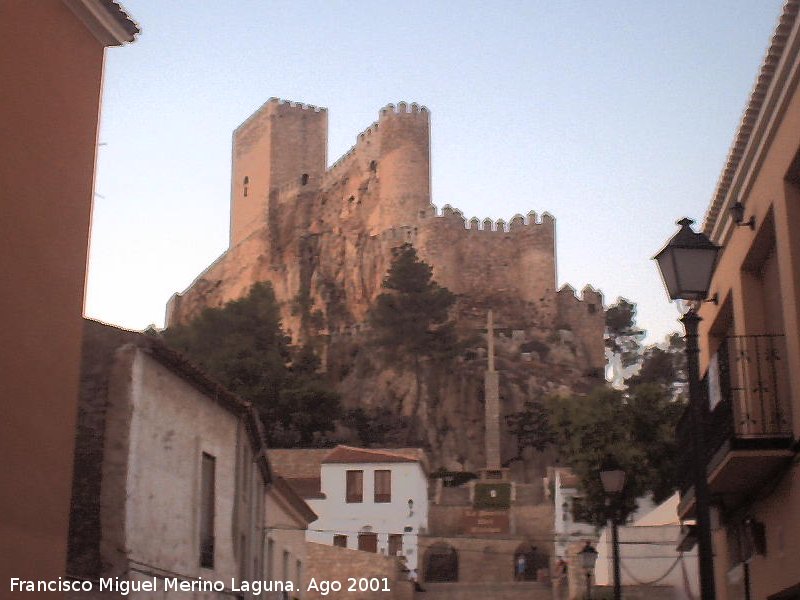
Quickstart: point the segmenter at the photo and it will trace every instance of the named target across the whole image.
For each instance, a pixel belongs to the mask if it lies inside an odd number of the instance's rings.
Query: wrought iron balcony
[[[705,403],[709,410],[705,415],[705,444],[703,459],[706,464],[710,491],[717,499],[729,504],[735,504],[756,490],[779,470],[792,455],[793,435],[790,413],[790,394],[784,335],[779,335],[730,336],[723,341],[703,381]],[[682,479],[679,483],[682,500],[679,509],[685,517],[692,510],[693,494],[691,479],[693,459],[691,412],[686,410],[675,430],[680,453],[678,468]]]

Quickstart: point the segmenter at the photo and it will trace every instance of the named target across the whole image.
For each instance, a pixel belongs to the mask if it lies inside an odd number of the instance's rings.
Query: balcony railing
[[[784,335],[753,335],[749,336],[730,336],[723,341],[716,355],[716,366],[710,368],[702,383],[705,405],[709,410],[705,415],[705,435],[704,462],[712,469],[725,452],[735,450],[753,450],[786,447],[786,441],[792,439],[792,427],[790,419],[790,394]],[[676,439],[681,453],[678,459],[679,486],[682,496],[691,488],[693,455],[691,412],[687,407],[676,428]]]

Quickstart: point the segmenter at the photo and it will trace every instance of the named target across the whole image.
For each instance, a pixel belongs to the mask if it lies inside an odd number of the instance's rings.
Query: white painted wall
[[[673,497],[629,525],[619,527],[621,575],[622,585],[653,585],[672,586],[675,600],[688,600],[699,595],[697,554],[696,549],[682,555],[675,550],[680,536],[680,526],[677,514],[678,497],[676,493]],[[613,585],[613,551],[611,543],[611,528],[603,528],[597,545],[598,555],[595,571],[596,582],[600,585]]]
[[[595,539],[596,533],[596,528],[590,524],[573,520],[572,507],[574,499],[577,495],[577,489],[572,487],[564,487],[563,485],[560,471],[556,471],[555,476],[554,501],[554,508],[555,520],[554,524],[555,542],[555,555],[562,558],[566,556],[567,548],[572,543],[586,539]]]
[[[109,431],[121,436],[129,426],[129,441],[126,457],[110,468],[125,468],[126,495],[123,515],[105,513],[105,520],[124,519],[125,554],[131,578],[144,577],[155,572],[166,572],[186,577],[223,580],[260,578],[262,566],[263,480],[253,460],[250,442],[238,417],[141,350],[126,349],[134,354],[130,365],[128,394],[111,394],[108,418],[115,423]],[[213,569],[201,568],[199,535],[201,463],[203,451],[215,457],[215,544]],[[118,440],[106,439],[107,457],[113,456]],[[158,593],[154,597],[183,597],[183,592]]]
[[[428,511],[427,479],[420,463],[380,463],[322,464],[321,469],[321,489],[327,498],[306,500],[309,505],[320,518],[309,526],[307,540],[332,545],[334,534],[348,535],[348,548],[358,548],[358,533],[369,528],[378,535],[378,552],[386,554],[388,543],[388,534],[404,534],[403,541],[403,552],[408,569],[417,569],[418,551],[417,535],[427,529]],[[348,470],[364,470],[363,503],[346,503],[346,474]],[[374,474],[375,470],[391,470],[391,503],[374,503]],[[413,509],[409,511],[408,500],[413,500]],[[411,527],[411,532],[403,533],[406,527]]]

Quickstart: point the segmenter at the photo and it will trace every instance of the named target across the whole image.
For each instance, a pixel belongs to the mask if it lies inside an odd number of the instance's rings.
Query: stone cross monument
[[[485,374],[485,438],[486,470],[497,470],[501,469],[500,448],[500,414],[499,391],[499,375],[495,369],[494,356],[494,332],[493,313],[489,309],[487,323],[487,341],[488,363],[487,370]]]

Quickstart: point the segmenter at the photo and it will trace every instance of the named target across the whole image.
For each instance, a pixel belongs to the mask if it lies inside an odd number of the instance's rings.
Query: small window
[[[391,556],[397,556],[402,554],[403,544],[403,538],[402,534],[389,534],[388,539],[388,554]]]
[[[588,310],[589,314],[594,314],[597,312],[597,308],[595,304],[591,303],[589,304],[588,305]]]
[[[215,497],[215,457],[206,453],[202,453],[201,471],[200,528],[200,536],[199,545],[200,551],[199,562],[201,567],[210,569],[214,567],[214,519]]]
[[[306,186],[309,180],[309,176],[307,173],[303,173],[301,177],[301,185]]]
[[[374,473],[374,503],[387,503],[391,502],[391,470],[376,470]]]
[[[377,534],[373,533],[360,533],[358,536],[358,549],[364,551],[368,552],[377,553]]]
[[[248,194],[249,178],[248,176],[245,176],[243,182],[243,197],[247,197]]]
[[[370,171],[375,172],[376,172],[377,168],[377,162],[374,160],[373,159],[370,163],[369,167]]]
[[[275,544],[273,539],[268,538],[267,549],[266,566],[266,570],[268,578],[273,578],[274,574],[274,564]]]
[[[363,470],[348,470],[346,473],[346,503],[359,503],[363,502]]]
[[[347,546],[347,535],[335,534],[333,537],[333,545],[337,547],[346,548]]]

